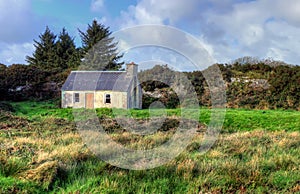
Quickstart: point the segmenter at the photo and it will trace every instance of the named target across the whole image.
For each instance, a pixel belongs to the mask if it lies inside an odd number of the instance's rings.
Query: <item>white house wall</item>
[[[71,107],[76,108],[85,108],[86,106],[86,100],[85,98],[87,93],[93,93],[94,95],[94,108],[122,108],[126,109],[130,107],[127,106],[127,93],[125,92],[111,91],[63,91],[62,94],[62,107],[65,108]],[[111,103],[105,103],[105,96],[106,94],[110,94],[111,98]],[[75,101],[74,97],[75,93],[79,93],[79,102],[75,102]]]
[[[95,108],[103,108],[101,107],[110,108],[122,108],[127,109],[127,94],[126,92],[110,91],[96,91],[95,94]],[[105,96],[106,94],[110,94],[111,98],[111,103],[105,103]]]

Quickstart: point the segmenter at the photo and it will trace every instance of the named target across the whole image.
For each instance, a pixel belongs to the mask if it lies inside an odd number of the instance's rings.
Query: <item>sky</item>
[[[214,62],[226,63],[243,56],[254,56],[262,59],[271,58],[293,64],[299,64],[300,58],[300,0],[294,0],[164,0],[59,0],[0,0],[0,63],[8,65],[19,63],[26,64],[25,57],[34,53],[33,39],[38,41],[38,37],[48,25],[51,30],[58,35],[64,26],[70,35],[74,37],[77,46],[81,46],[78,29],[85,31],[88,25],[95,19],[106,26],[114,33],[133,27],[141,25],[165,25],[185,33],[188,37],[177,37],[183,35],[168,31],[168,44],[178,42],[179,50],[183,50],[192,55],[196,55],[198,47],[204,49]],[[148,61],[171,63],[174,59],[168,54],[172,53],[169,48],[146,46],[142,48],[133,48],[125,54],[125,62],[136,61],[141,62]],[[164,29],[152,27],[144,30],[137,29],[133,34],[141,40],[152,38],[163,38],[152,34],[159,34],[163,33],[156,29]],[[179,57],[177,61],[186,60],[186,55]],[[191,36],[196,39],[187,38]]]

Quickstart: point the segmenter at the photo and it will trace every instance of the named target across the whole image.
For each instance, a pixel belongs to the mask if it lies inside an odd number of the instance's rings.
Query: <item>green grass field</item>
[[[223,132],[253,131],[253,130],[284,131],[300,131],[300,112],[293,110],[258,110],[236,109],[227,109],[223,127]],[[16,111],[15,115],[28,118],[30,119],[37,120],[48,117],[61,118],[69,120],[73,120],[72,109],[61,109],[57,108],[53,103],[49,102],[22,102],[18,103],[12,103]],[[199,111],[200,116],[199,121],[204,124],[208,125],[210,121],[210,117],[211,113],[210,109],[205,108],[201,108]],[[136,118],[144,118],[149,117],[149,110],[130,110],[132,116]],[[105,114],[106,116],[113,117],[113,111],[109,109],[98,109],[97,111],[98,115]],[[167,109],[167,115],[170,116],[174,115],[176,116],[180,116],[180,109]]]
[[[0,111],[0,193],[140,193],[296,193],[300,193],[300,111],[227,109],[223,127],[218,139],[212,148],[204,154],[199,153],[198,149],[203,139],[203,133],[197,133],[184,152],[171,161],[164,165],[150,170],[127,170],[112,166],[95,157],[83,142],[74,124],[73,119],[72,109],[58,109],[53,102],[21,102],[12,104],[16,112],[11,113]],[[114,110],[108,109],[97,109],[97,115],[104,121],[103,125],[115,141],[121,142],[125,145],[136,149],[156,147],[173,135],[174,121],[180,117],[180,109],[172,109],[166,111],[170,122],[166,122],[166,130],[162,130],[148,137],[138,137],[119,129],[114,120]],[[209,125],[211,110],[207,108],[201,108],[199,121],[205,126]],[[149,110],[131,110],[131,115],[137,119],[144,120],[149,117]]]

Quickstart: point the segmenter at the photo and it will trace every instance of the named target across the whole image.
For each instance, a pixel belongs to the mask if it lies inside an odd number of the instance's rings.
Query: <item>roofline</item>
[[[77,92],[75,91],[82,92],[94,92],[105,91],[120,92],[127,93],[129,89],[125,90],[112,90],[114,89],[110,90],[101,90],[103,89],[99,90],[65,90],[61,89],[62,92]]]
[[[71,71],[71,73],[75,72],[74,73],[78,72],[89,73],[89,72],[92,73],[106,73],[104,72],[111,73],[126,73],[126,71]]]

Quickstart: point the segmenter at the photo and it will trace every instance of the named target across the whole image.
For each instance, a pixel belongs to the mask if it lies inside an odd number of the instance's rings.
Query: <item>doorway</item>
[[[88,109],[93,109],[94,107],[94,94],[92,93],[86,93],[85,97],[86,101],[86,106],[84,106]]]

